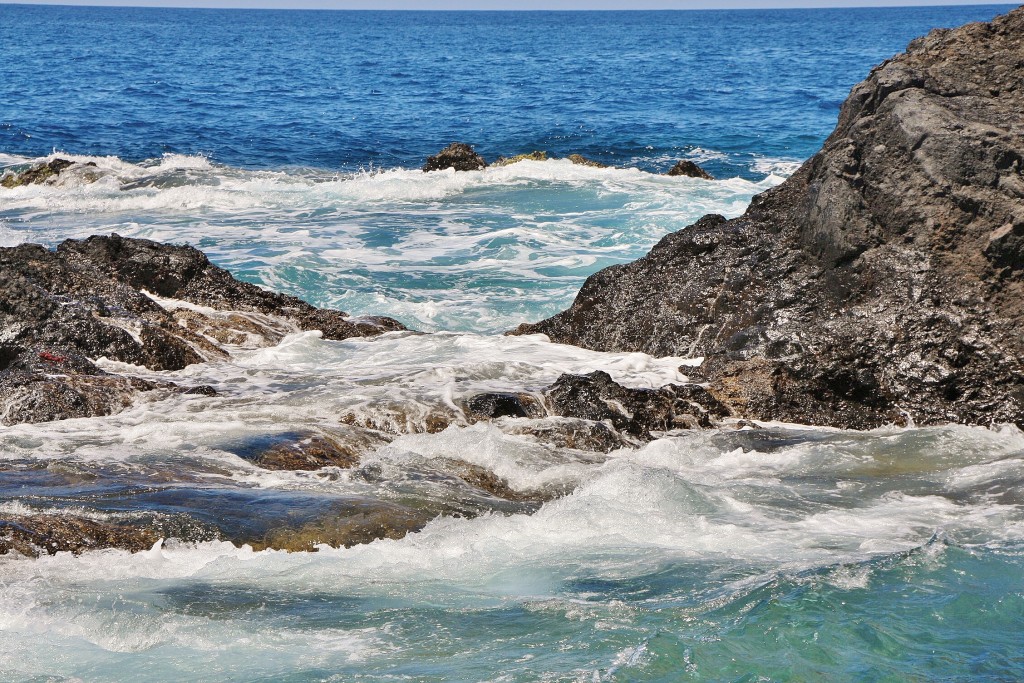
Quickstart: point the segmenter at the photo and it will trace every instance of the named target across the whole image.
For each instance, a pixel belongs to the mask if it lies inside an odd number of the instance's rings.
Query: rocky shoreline
[[[487,422],[547,446],[578,451],[597,462],[614,449],[637,446],[668,432],[775,421],[857,429],[891,425],[1024,423],[1024,283],[1024,86],[1024,8],[991,22],[928,34],[854,88],[822,150],[781,186],[755,197],[745,215],[730,221],[712,214],[660,241],[644,259],[600,271],[588,278],[570,309],[542,322],[523,325],[510,334],[544,333],[553,341],[601,351],[637,351],[660,357],[706,358],[691,382],[641,389],[622,386],[606,373],[564,374],[549,386],[458,396],[415,418],[400,404],[338,415],[332,427],[284,433],[236,446],[234,453],[265,471],[312,472],[330,468],[370,482],[382,475],[362,457],[404,435]],[[356,318],[237,280],[196,249],[113,235],[64,241],[53,250],[32,244],[0,249],[0,423],[8,425],[113,415],[143,400],[179,395],[218,396],[219,386],[155,380],[152,371],[176,371],[198,363],[228,360],[235,352],[274,346],[290,333],[316,330],[332,341],[409,331],[395,319],[379,316]],[[482,466],[454,458],[435,458],[422,476],[459,493],[422,502],[357,498],[329,504],[310,497],[299,512],[268,513],[257,530],[208,509],[219,503],[167,492],[181,508],[197,511],[185,521],[157,514],[118,518],[72,510],[0,514],[0,552],[28,555],[107,548],[144,550],[163,538],[220,539],[261,549],[312,550],[319,544],[346,546],[415,532],[437,516],[530,511],[571,489],[564,487],[521,489]],[[0,179],[2,187],[58,182],[64,176],[95,180],[96,166],[55,159]],[[489,164],[468,145],[454,143],[426,162],[423,172],[481,170]],[[681,160],[667,174],[711,179],[696,163]],[[549,159],[543,151],[498,159],[491,166]],[[600,167],[597,162],[573,154],[572,163]],[[236,505],[243,516],[254,499],[245,499]]]
[[[113,415],[142,402],[193,394],[198,401],[219,396],[221,386],[157,379],[160,371],[177,371],[196,364],[229,360],[234,353],[277,345],[289,333],[316,330],[327,340],[410,332],[394,319],[383,317],[354,318],[239,281],[195,249],[114,235],[64,241],[53,250],[30,244],[0,249],[0,421],[9,425]],[[130,514],[43,507],[38,513],[20,509],[0,516],[0,551],[32,555],[116,548],[142,551],[165,537],[190,541],[220,539],[261,549],[312,550],[319,543],[341,546],[403,536],[440,515],[474,516],[483,512],[529,511],[569,490],[518,490],[492,471],[460,459],[433,460],[424,476],[465,491],[450,501],[420,501],[414,506],[362,497],[328,506],[300,501],[279,516],[264,509],[257,520],[236,521],[251,512],[223,515],[253,494],[224,494],[219,513],[206,511],[210,493],[200,495],[181,488],[157,495],[156,511],[180,497],[170,508],[187,510],[183,519],[160,512]],[[339,415],[335,427],[281,433],[230,448],[238,456],[264,470],[291,472],[341,470],[371,481],[379,475],[361,459],[400,436],[492,421],[511,434],[522,434],[555,448],[601,453],[651,440],[654,432],[708,426],[724,412],[697,387],[670,386],[659,389],[628,389],[601,372],[584,375],[564,375],[548,388],[517,393],[482,393],[464,396],[454,408],[439,406],[414,417],[404,405],[372,405],[367,410]],[[3,466],[7,476],[30,476],[36,466],[16,461]],[[60,471],[45,475],[61,482],[66,476]],[[65,486],[78,490],[74,475]]]
[[[515,333],[546,333],[552,340],[598,350],[707,357],[701,369],[710,393],[741,417],[860,429],[890,424],[1024,424],[1024,298],[1024,132],[1019,124],[1024,105],[1024,8],[987,23],[935,31],[911,44],[907,52],[877,67],[843,104],[838,125],[819,152],[783,184],[755,198],[744,216],[731,220],[712,215],[662,240],[640,261],[603,270],[588,278],[571,308],[547,320],[522,326]]]
[[[30,244],[0,249],[0,423],[11,424],[108,415],[127,407],[142,392],[182,392],[208,395],[214,390],[205,386],[185,387],[106,372],[93,361],[102,358],[156,370],[179,370],[191,364],[229,357],[228,346],[263,346],[275,344],[288,332],[319,329],[327,339],[343,339],[405,329],[399,322],[387,317],[351,318],[343,312],[316,308],[294,297],[268,292],[252,284],[238,281],[196,249],[114,236],[65,241],[52,251]]]
[[[382,317],[355,318],[236,280],[197,249],[114,235],[64,241],[54,251],[35,244],[0,249],[0,351],[0,418],[8,425],[113,415],[140,402],[193,394],[198,401],[219,397],[222,386],[154,379],[159,371],[176,371],[195,364],[229,360],[234,353],[277,345],[287,333],[317,330],[328,340],[377,336],[387,332],[411,333],[393,319]],[[167,537],[190,541],[220,539],[261,549],[312,550],[320,543],[341,546],[403,536],[440,515],[474,516],[483,512],[529,512],[571,488],[518,489],[485,467],[451,457],[432,460],[422,476],[458,491],[453,498],[407,504],[363,497],[326,506],[301,499],[278,514],[264,509],[256,519],[242,522],[251,492],[222,493],[216,497],[173,486],[168,492],[138,490],[137,512],[42,507],[38,513],[22,508],[0,516],[0,551],[33,555],[115,548],[142,550]],[[606,372],[561,376],[551,386],[514,393],[474,393],[412,415],[404,404],[376,404],[334,417],[336,425],[280,433],[225,448],[260,469],[287,472],[344,471],[370,482],[382,475],[362,460],[400,436],[488,422],[551,448],[591,453],[599,462],[611,450],[639,445],[667,431],[710,427],[729,412],[698,385],[670,385],[656,389],[632,389],[617,384]],[[5,476],[33,476],[37,466],[16,461],[4,465]],[[82,485],[59,470],[45,475],[73,493]],[[161,509],[184,509],[181,520]],[[88,486],[103,487],[91,473]]]

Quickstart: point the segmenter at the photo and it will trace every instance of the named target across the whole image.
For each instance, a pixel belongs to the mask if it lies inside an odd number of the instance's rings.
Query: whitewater
[[[313,102],[289,101],[272,145],[251,100],[273,102],[272,95],[223,90],[226,103],[215,102],[217,78],[175,84],[164,73],[161,88],[203,93],[193,126],[165,92],[155,102],[118,90],[124,100],[177,121],[163,129],[121,123],[106,109],[67,113],[27,86],[24,97],[50,109],[53,131],[28,127],[24,100],[0,116],[0,168],[57,158],[94,163],[98,179],[0,189],[0,247],[112,233],[196,246],[238,278],[355,315],[392,315],[413,330],[369,339],[325,340],[318,332],[292,332],[275,345],[238,344],[227,359],[163,373],[100,359],[101,367],[154,379],[215,386],[218,396],[144,398],[115,416],[0,427],[0,516],[43,512],[156,525],[169,537],[143,553],[109,550],[29,558],[0,555],[0,681],[933,681],[1006,681],[1024,678],[1024,436],[1015,426],[888,427],[868,432],[728,421],[718,430],[669,432],[604,453],[552,445],[523,428],[543,421],[506,418],[474,425],[462,409],[465,399],[489,390],[538,392],[564,374],[604,370],[624,386],[650,388],[687,381],[702,359],[596,352],[502,332],[565,309],[592,272],[642,257],[658,240],[709,213],[738,217],[754,196],[783,182],[816,148],[834,120],[838,97],[879,58],[857,43],[899,47],[925,25],[955,24],[993,9],[865,10],[856,23],[813,13],[705,13],[691,26],[673,12],[666,39],[700,33],[732,45],[770,23],[780,43],[745,47],[741,65],[719,51],[708,55],[718,94],[694,96],[693,111],[672,140],[652,133],[677,108],[653,104],[630,120],[630,101],[592,102],[579,125],[555,101],[526,97],[521,110],[464,97],[481,149],[579,151],[619,166],[593,169],[559,159],[465,172],[421,173],[397,129],[450,131],[448,110],[403,118],[390,107],[374,131],[386,160],[353,143],[334,164],[316,155],[328,144],[307,129],[327,100],[316,80],[288,84]],[[528,93],[535,79],[601,80],[655,59],[664,42],[643,43],[650,26],[639,15],[529,19],[525,37],[503,34],[515,15],[478,16],[450,57],[471,55],[478,39],[530,42],[574,25],[582,36],[631,36],[639,47],[576,73],[526,61],[495,66]],[[316,14],[284,22],[286,37],[268,49],[279,61],[246,74],[258,84],[283,88],[276,69],[303,35],[314,35],[319,60],[342,34],[366,50],[339,50],[338,64],[366,60],[416,94],[429,48],[413,40],[408,63],[392,63],[391,41],[446,24],[442,18],[349,19],[357,34]],[[292,552],[234,545],[216,538],[218,526],[260,539],[314,518],[369,514],[398,505],[428,512],[432,520],[417,532],[351,547]],[[266,444],[308,433],[347,436],[352,423],[382,425],[394,433],[351,468],[272,472],[253,465],[250,455]],[[98,40],[108,22],[119,41],[145,31],[157,45],[173,45],[196,15],[48,9],[42,25],[67,15],[74,35]],[[211,13],[197,26],[196,53],[213,51],[208,32],[240,43],[275,13]],[[532,498],[500,499],[451,474],[453,459],[479,466]],[[775,64],[782,95],[755,91],[746,111],[735,109],[745,77]],[[717,180],[660,176],[676,157],[693,159],[713,170]],[[371,95],[352,89],[350,102],[354,140],[367,131]],[[837,49],[813,75],[795,56],[833,39]],[[81,57],[73,78],[91,79],[90,58],[126,68],[114,49]],[[205,122],[210,110],[238,106],[237,131]],[[633,71],[651,98],[677,99],[655,87],[667,72]],[[167,50],[166,59],[183,72],[196,54]],[[30,37],[33,18],[0,7]],[[557,118],[538,140],[522,131]],[[140,70],[163,68],[139,50]],[[741,134],[727,124],[731,115],[744,117]],[[817,90],[801,84],[804,77],[828,82]],[[452,140],[432,140],[430,154]]]
[[[106,176],[96,183],[19,188],[4,195],[4,242],[44,242],[104,232],[197,244],[239,276],[355,313],[387,313],[431,335],[391,333],[375,339],[326,341],[317,332],[293,333],[271,348],[235,348],[232,359],[163,374],[105,361],[107,369],[219,387],[216,398],[146,400],[116,416],[7,427],[0,431],[0,455],[8,482],[0,490],[0,511],[42,511],[118,520],[159,520],[180,537],[135,555],[113,550],[35,559],[0,558],[0,673],[8,679],[119,680],[130,670],[134,680],[664,680],[738,678],[750,671],[781,680],[846,675],[859,669],[879,678],[947,673],[937,648],[957,653],[956,671],[998,677],[1017,670],[1024,544],[1024,436],[1015,427],[897,429],[860,433],[782,425],[669,434],[647,445],[601,454],[541,444],[513,420],[469,425],[460,402],[482,391],[538,391],[562,374],[604,370],[625,386],[653,388],[685,379],[701,360],[594,352],[500,331],[565,307],[590,270],[641,255],[656,238],[709,212],[738,215],[753,194],[783,180],[784,163],[765,164],[761,181],[673,179],[632,169],[589,169],[558,160],[466,173],[397,170],[325,178],[310,171],[253,172],[219,166],[199,157],[169,156],[141,164],[89,157]],[[419,533],[351,548],[289,553],[216,541],[202,519],[229,519],[258,535],[296,510],[329,510],[355,501],[399,502],[442,512]],[[269,473],[245,459],[248,451],[276,435],[342,431],[341,416],[354,416],[404,434],[364,457],[357,469]],[[517,491],[569,491],[537,508],[484,497],[445,472],[452,457],[492,471]],[[435,415],[447,416],[452,426],[428,434]]]

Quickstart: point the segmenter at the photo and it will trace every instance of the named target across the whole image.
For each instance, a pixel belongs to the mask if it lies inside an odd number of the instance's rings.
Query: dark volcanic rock
[[[755,197],[745,215],[732,221],[713,215],[665,238],[639,261],[602,270],[588,279],[571,308],[542,323],[521,326],[517,333],[547,333],[553,340],[594,349],[708,357],[702,369],[714,394],[741,416],[865,429],[909,418],[920,424],[1024,422],[1024,126],[1024,7],[988,23],[935,31],[911,44],[907,52],[879,66],[849,94],[836,129],[819,152],[781,186]]]
[[[136,401],[140,392],[151,392],[158,389],[169,391],[184,391],[181,387],[168,384],[159,384],[136,377],[126,377],[107,374],[80,374],[52,375],[15,370],[0,372],[0,423],[11,424],[51,421],[71,418],[110,415],[125,409]]]
[[[665,174],[669,176],[681,176],[697,178],[709,180],[714,180],[713,176],[708,173],[702,168],[694,162],[689,160],[680,160]]]
[[[512,393],[494,392],[474,395],[466,402],[465,409],[467,414],[470,418],[485,419],[493,419],[503,417],[517,417],[522,418],[537,417],[543,414],[543,410],[536,399],[528,393]]]
[[[518,424],[504,424],[502,428],[508,433],[527,435],[535,438],[538,442],[560,448],[565,448],[602,453],[607,453],[617,449],[636,445],[635,439],[621,433],[605,422],[577,418],[557,417],[548,417],[543,419],[517,421]]]
[[[454,142],[436,155],[428,158],[424,165],[422,171],[427,172],[452,168],[458,171],[468,171],[481,170],[487,167],[486,161],[474,151],[473,147],[464,143]]]
[[[198,250],[115,236],[64,241],[54,252],[32,244],[0,249],[0,423],[33,422],[111,414],[128,406],[136,393],[160,388],[182,390],[171,385],[107,374],[90,360],[102,357],[158,370],[177,370],[201,361],[228,357],[211,329],[230,330],[243,326],[243,336],[263,333],[273,343],[286,331],[320,329],[328,339],[373,335],[404,328],[389,317],[350,321],[344,312],[318,309],[294,297],[272,293],[239,281],[213,264]],[[216,319],[188,310],[187,320],[204,319],[205,325],[185,325],[181,315],[166,309],[141,290],[218,310],[260,314],[267,324],[248,321],[248,327],[236,321],[237,315]],[[208,386],[198,393],[210,394]]]
[[[670,385],[657,389],[631,389],[617,384],[606,372],[596,371],[585,375],[562,375],[552,386],[545,390],[545,396],[550,410],[557,415],[601,422],[607,420],[615,429],[642,439],[652,439],[651,431],[667,431],[683,428],[711,427],[714,419],[729,415],[729,410],[699,385]]]

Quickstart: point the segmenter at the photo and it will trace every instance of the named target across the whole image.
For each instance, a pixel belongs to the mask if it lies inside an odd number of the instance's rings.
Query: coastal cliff
[[[707,358],[701,370],[710,392],[737,416],[864,429],[891,423],[1024,423],[1024,119],[1024,7],[992,21],[932,33],[911,43],[906,52],[880,65],[852,91],[841,109],[838,125],[821,150],[783,184],[754,198],[745,215],[729,221],[713,214],[663,239],[641,260],[605,269],[589,277],[570,309],[540,323],[521,325],[514,333],[545,333],[554,341],[593,349]]]

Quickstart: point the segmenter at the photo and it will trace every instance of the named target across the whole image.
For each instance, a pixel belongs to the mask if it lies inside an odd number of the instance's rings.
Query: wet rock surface
[[[547,161],[549,157],[546,151],[534,151],[529,153],[524,153],[512,156],[507,158],[502,156],[495,160],[492,165],[498,167],[511,165],[523,161]]]
[[[680,160],[665,174],[669,176],[680,176],[696,178],[708,180],[714,180],[713,176],[706,171],[693,161],[687,160]]]
[[[606,372],[596,371],[585,375],[563,375],[544,392],[549,409],[556,415],[608,423],[617,430],[644,440],[653,438],[652,432],[664,432],[680,429],[711,427],[719,419],[730,414],[728,409],[700,385],[670,385],[656,389],[637,389],[624,387],[616,383]]]
[[[601,162],[587,158],[579,154],[571,154],[566,158],[574,164],[595,168],[609,168],[610,166]]]
[[[391,437],[384,433],[348,426],[343,432],[309,431],[299,433],[291,432],[269,436],[252,442],[241,443],[227,449],[263,468],[271,470],[312,471],[327,467],[348,469],[359,465],[362,456],[389,442]]]
[[[29,557],[36,557],[64,552],[79,554],[87,550],[116,548],[137,552],[150,549],[161,537],[155,530],[117,524],[81,517],[41,514],[28,516],[6,516],[0,519],[0,554],[17,553]]]
[[[557,448],[563,448],[595,453],[607,453],[620,448],[637,446],[637,441],[626,434],[621,433],[607,422],[576,418],[556,417],[533,420],[514,420],[502,425],[503,430],[509,433],[529,436],[541,443]]]
[[[271,549],[293,551],[315,551],[320,544],[332,547],[350,547],[383,539],[399,539],[410,533],[421,530],[437,514],[429,510],[421,510],[396,504],[366,501],[362,508],[348,509],[345,513],[314,520],[295,528],[286,526],[273,529],[262,538],[245,540],[256,550]]]
[[[422,168],[423,172],[428,172],[452,168],[456,171],[468,171],[481,170],[487,167],[487,163],[482,156],[476,153],[472,146],[464,143],[454,142],[437,154],[428,158]]]
[[[82,182],[86,183],[95,182],[101,174],[95,162],[78,162],[57,158],[51,160],[34,164],[22,171],[8,171],[0,175],[0,187],[11,189],[27,185],[51,184],[65,177],[73,176]]]
[[[491,392],[474,395],[466,401],[465,410],[470,419],[492,419],[504,417],[515,417],[519,418],[536,417],[542,415],[544,411],[537,398],[527,393]]]
[[[740,417],[865,429],[893,422],[987,424],[1000,421],[1024,425],[1024,238],[1024,133],[1019,120],[1024,107],[1024,8],[987,23],[936,31],[911,43],[907,52],[877,67],[843,104],[837,128],[820,151],[785,183],[755,198],[744,216],[730,221],[714,214],[660,241],[644,259],[608,268],[589,277],[570,309],[542,322],[523,326],[516,332],[548,334],[553,340],[593,349],[707,358],[702,370],[711,393]]]
[[[320,329],[329,340],[373,335],[405,328],[390,318],[349,319],[344,312],[318,309],[294,297],[273,293],[237,280],[194,248],[113,236],[64,241],[54,252],[33,244],[0,249],[0,422],[10,424],[112,414],[131,404],[137,394],[158,389],[210,394],[209,388],[182,387],[107,373],[92,361],[100,357],[157,370],[179,370],[194,363],[228,357],[224,344],[257,340],[273,344],[289,331]],[[143,292],[213,310],[175,312]]]

